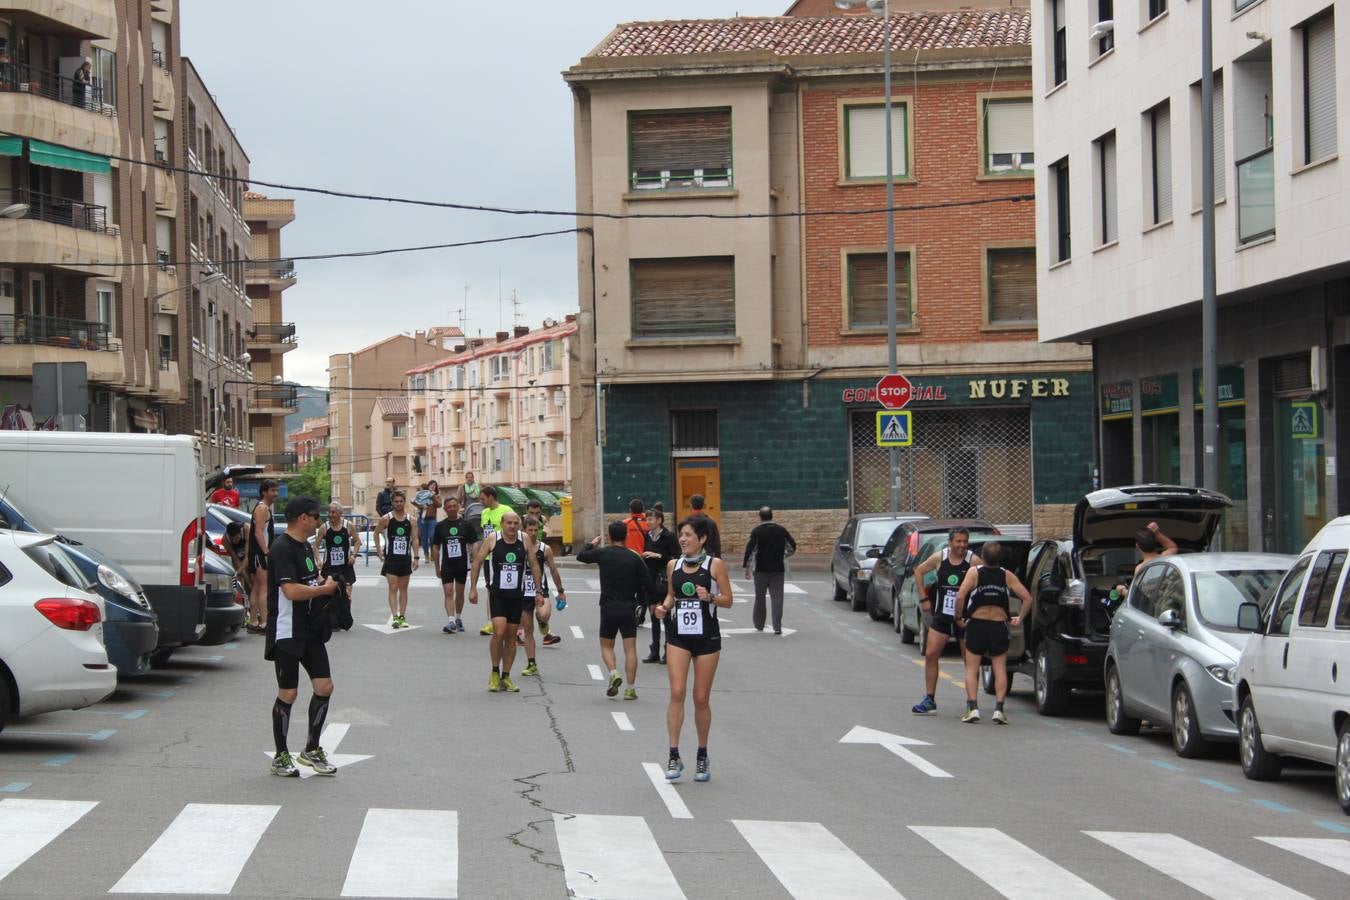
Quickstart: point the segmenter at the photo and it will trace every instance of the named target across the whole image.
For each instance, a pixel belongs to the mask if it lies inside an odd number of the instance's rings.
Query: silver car
[[[1126,598],[1113,615],[1105,664],[1107,726],[1113,734],[1136,734],[1143,718],[1158,725],[1170,722],[1173,747],[1181,757],[1197,757],[1210,751],[1212,743],[1237,740],[1233,694],[1234,669],[1250,634],[1237,629],[1238,607],[1245,602],[1256,603],[1275,586],[1297,558],[1284,555],[1241,553],[1197,553],[1163,557],[1151,562],[1135,575]]]

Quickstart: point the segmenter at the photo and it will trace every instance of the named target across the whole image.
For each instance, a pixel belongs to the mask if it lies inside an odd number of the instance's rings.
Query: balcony
[[[109,266],[94,263],[120,262],[122,256],[116,228],[107,224],[107,213],[104,207],[67,198],[27,191],[0,191],[0,205],[23,203],[29,206],[29,212],[21,219],[0,218],[0,258],[9,262],[42,264],[90,275],[108,276]]]
[[[153,396],[165,402],[175,402],[181,399],[183,395],[181,377],[178,363],[161,353],[159,361],[159,371],[158,386]]]
[[[175,97],[175,89],[172,75],[168,69],[163,67],[159,64],[155,64],[151,66],[152,72],[152,100],[155,114],[162,118],[172,121],[174,117]]]
[[[159,262],[156,273],[155,304],[157,313],[174,315],[178,313],[181,295],[179,281],[175,266],[168,264],[168,252],[159,250],[158,254]]]
[[[297,411],[298,407],[297,387],[289,385],[270,385],[257,387],[254,391],[250,401],[249,412],[255,414],[278,415],[288,415]]]
[[[247,335],[247,342],[250,349],[257,347],[283,353],[298,347],[295,323],[255,323],[253,328]]]
[[[105,96],[101,83],[78,84],[68,77],[21,63],[2,63],[0,67],[0,132],[28,137],[59,145],[106,156],[118,152],[119,143],[112,96]]]
[[[294,452],[281,452],[277,453],[270,453],[258,454],[257,463],[270,469],[281,470],[292,469],[298,465],[298,454]]]
[[[1267,148],[1237,162],[1238,217],[1238,243],[1247,244],[1275,235],[1274,172],[1273,148]]]
[[[85,362],[89,381],[106,383],[121,381],[124,375],[120,343],[109,336],[109,326],[104,323],[24,314],[2,314],[0,318],[0,376],[31,379],[34,364],[41,362]]]
[[[297,277],[293,261],[289,260],[274,260],[263,262],[248,262],[246,270],[246,280],[251,283],[263,283],[284,289],[294,284]]]
[[[85,39],[115,39],[118,34],[116,5],[114,0],[26,0],[7,0],[4,4],[7,18],[24,20],[25,24],[36,30]]]
[[[174,0],[151,0],[150,5],[151,17],[156,20],[168,24],[172,23],[175,3]]]
[[[154,169],[155,198],[156,210],[176,216],[178,205],[178,186],[173,173],[162,169]],[[159,159],[160,151],[156,151],[156,161],[164,163],[168,161]]]

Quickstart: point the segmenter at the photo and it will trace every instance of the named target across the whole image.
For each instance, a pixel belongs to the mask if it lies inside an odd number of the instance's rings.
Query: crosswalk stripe
[[[38,852],[96,806],[97,802],[23,799],[6,798],[0,801],[0,879],[5,878],[29,858]]]
[[[569,896],[594,900],[623,900],[640,897],[650,900],[684,900],[684,896],[649,827],[642,817],[630,816],[583,815],[570,816],[555,814],[553,818]]]
[[[575,625],[571,625],[570,629],[574,639],[583,640],[584,636],[582,629]]]
[[[795,898],[822,898],[843,896],[895,900],[904,900],[880,875],[823,826],[814,822],[790,822],[731,820],[733,824],[787,891]]]
[[[111,893],[153,893],[228,894],[259,841],[281,807],[272,805],[217,804],[187,804],[177,817],[112,889]]]
[[[367,812],[355,850],[352,856],[341,896],[348,897],[456,898],[458,877],[457,812],[440,810],[372,809]]]
[[[1202,847],[1171,834],[1160,833],[1112,832],[1087,831],[1086,834],[1142,862],[1214,900],[1259,897],[1268,900],[1307,900],[1306,896]]]
[[[590,676],[593,680],[600,681],[604,680],[604,675],[599,665],[595,664],[588,664],[587,667]]]
[[[1258,837],[1259,840],[1339,871],[1350,875],[1350,841],[1339,839]]]
[[[651,762],[643,762],[643,768],[645,773],[673,818],[680,819],[692,819],[693,815],[671,782],[666,779],[664,770],[659,764]]]
[[[1073,897],[1077,900],[1106,900],[1108,896],[1072,873],[996,829],[973,827],[944,827],[910,826],[912,830],[1010,900],[1038,900],[1043,897]]]

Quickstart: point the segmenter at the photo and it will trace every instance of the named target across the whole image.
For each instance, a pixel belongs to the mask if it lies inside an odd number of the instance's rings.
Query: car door
[[[1307,554],[1298,560],[1281,582],[1272,601],[1264,635],[1254,635],[1244,656],[1249,657],[1250,669],[1243,673],[1248,681],[1264,741],[1272,752],[1279,752],[1296,740],[1293,719],[1289,705],[1293,683],[1288,671],[1288,655],[1296,608],[1315,554]]]
[[[1047,620],[1046,598],[1040,590],[1041,581],[1044,576],[1053,572],[1058,554],[1058,542],[1051,540],[1034,545],[1031,551],[1028,569],[1029,574],[1026,585],[1035,602],[1032,621],[1023,623],[1024,643],[1024,653],[1035,651],[1039,638],[1031,637],[1036,633],[1044,630],[1044,624]],[[1012,656],[1010,651],[1010,659],[1021,658]]]
[[[1330,626],[1332,609],[1347,557],[1346,550],[1324,550],[1315,557],[1293,626],[1288,653],[1288,671],[1290,682],[1290,712],[1293,722],[1293,736],[1302,747],[1302,752],[1328,764],[1334,762],[1336,736],[1334,710],[1337,697],[1337,684],[1332,677],[1332,669],[1335,664],[1334,641]]]
[[[831,563],[831,570],[836,586],[847,591],[848,585],[849,557],[853,536],[856,531],[857,519],[850,518],[846,523],[835,545]],[[849,550],[843,549],[848,546]]]
[[[872,589],[875,593],[878,609],[884,613],[892,613],[892,599],[895,586],[898,582],[896,547],[900,544],[901,529],[897,528],[890,536],[881,551],[872,571]]]
[[[1155,704],[1149,684],[1151,659],[1147,640],[1150,633],[1148,623],[1154,622],[1155,608],[1164,568],[1163,564],[1155,564],[1147,567],[1135,578],[1126,601],[1116,613],[1111,625],[1122,692],[1129,707],[1135,711],[1146,710],[1157,715],[1159,709]]]
[[[1183,651],[1183,644],[1187,631],[1186,577],[1176,565],[1165,563],[1158,566],[1161,572],[1153,604],[1153,615],[1142,622],[1147,663],[1146,675],[1142,684],[1148,708],[1159,712],[1163,721],[1171,721],[1171,685],[1177,659]],[[1175,628],[1167,628],[1158,619],[1169,610],[1175,612],[1179,622]]]

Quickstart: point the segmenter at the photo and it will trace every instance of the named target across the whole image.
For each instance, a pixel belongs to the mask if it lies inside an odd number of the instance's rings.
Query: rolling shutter
[[[1222,76],[1219,72],[1214,75],[1213,112],[1212,124],[1213,136],[1214,200],[1218,200],[1226,197],[1226,179],[1225,114]]]
[[[731,166],[731,115],[729,110],[691,110],[630,113],[630,166],[634,186],[665,187],[667,179],[692,179],[697,173],[700,177],[724,181],[729,178]]]
[[[992,249],[988,251],[990,309],[989,314],[990,322],[999,324],[1016,323],[1033,324],[1037,321],[1036,260],[1034,248],[1011,248],[1007,249]]]
[[[850,301],[849,324],[852,328],[888,327],[886,254],[852,254],[848,259],[849,294]],[[902,327],[909,327],[911,319],[910,286],[911,282],[909,253],[897,252],[895,258],[896,303],[897,323]]]
[[[633,338],[692,337],[722,337],[735,335],[734,257],[632,260],[631,267]]]
[[[1167,221],[1172,218],[1172,161],[1170,115],[1170,102],[1164,102],[1152,110],[1153,141],[1154,197],[1155,201],[1154,220],[1155,224]]]
[[[885,107],[880,105],[851,107],[846,110],[847,152],[847,176],[851,178],[886,177],[885,138]],[[904,177],[908,175],[907,158],[907,109],[904,103],[894,103],[892,109],[892,144],[893,176]]]
[[[1327,14],[1305,26],[1305,88],[1307,137],[1306,162],[1311,162],[1335,154],[1337,147],[1336,133],[1337,121],[1336,108],[1334,18]]]
[[[1030,159],[1034,148],[1032,101],[1028,100],[989,100],[986,105],[987,119],[986,123],[988,151],[991,157],[997,154],[1020,155],[1024,164]]]

